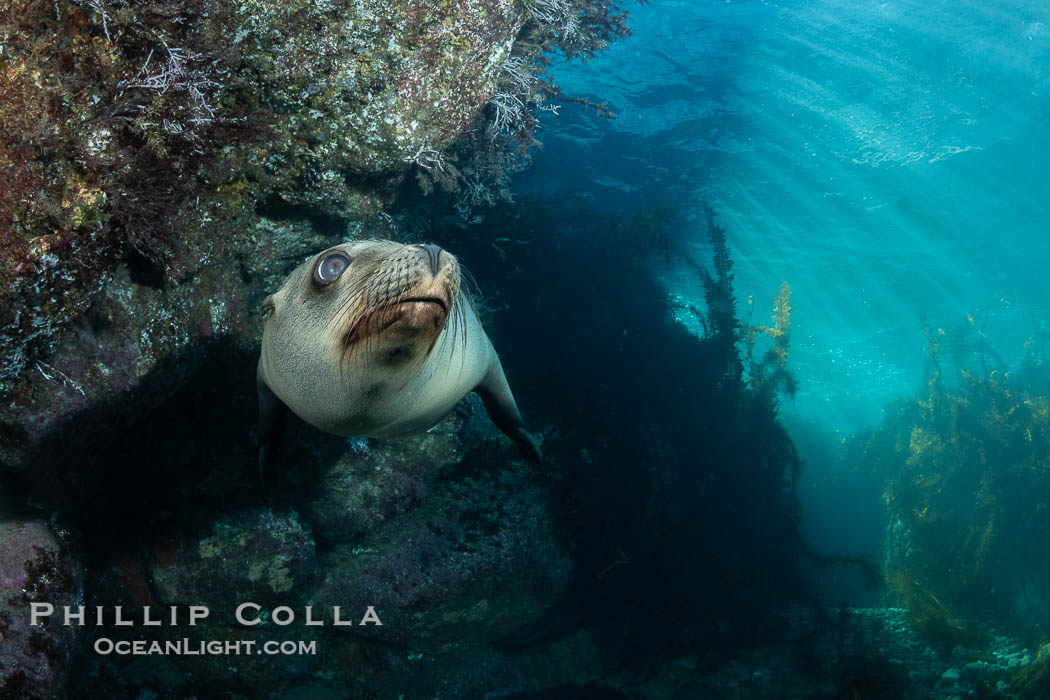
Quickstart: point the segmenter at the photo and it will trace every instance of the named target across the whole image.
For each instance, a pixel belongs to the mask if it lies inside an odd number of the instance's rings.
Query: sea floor
[[[790,631],[785,640],[746,648],[737,654],[717,659],[709,654],[681,655],[648,672],[626,671],[613,680],[596,678],[532,693],[493,694],[489,697],[542,698],[638,698],[648,700],[692,699],[757,700],[773,699],[886,700],[1036,697],[1025,686],[1040,674],[1043,659],[1016,639],[984,628],[979,636],[981,642],[975,647],[938,648],[920,637],[909,623],[907,610],[899,608],[830,608],[822,610],[796,607],[785,614]],[[552,644],[534,659],[537,668],[569,670],[566,666],[586,664],[588,639],[584,633]]]

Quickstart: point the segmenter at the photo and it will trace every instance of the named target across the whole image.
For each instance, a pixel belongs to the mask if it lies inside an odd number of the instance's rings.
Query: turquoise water
[[[544,148],[522,180],[523,189],[572,188],[601,208],[624,209],[667,202],[679,208],[685,237],[707,257],[701,203],[709,200],[729,232],[743,316],[748,296],[755,299],[754,321],[766,323],[780,281],[792,284],[794,309],[791,364],[802,389],[784,411],[818,421],[825,429],[849,432],[878,421],[887,402],[914,395],[922,383],[925,354],[921,319],[950,328],[970,314],[1008,364],[1019,358],[1024,342],[1047,318],[1050,200],[1050,4],[1030,2],[884,2],[832,0],[787,3],[656,1],[632,8],[634,37],[585,64],[557,62],[552,73],[568,94],[609,102],[619,118],[603,120],[572,104],[544,122]],[[676,298],[700,299],[699,281],[682,269],[666,273],[668,293]]]

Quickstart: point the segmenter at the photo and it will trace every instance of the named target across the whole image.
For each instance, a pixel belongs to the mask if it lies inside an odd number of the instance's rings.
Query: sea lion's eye
[[[340,253],[332,253],[325,256],[319,263],[315,271],[315,280],[321,284],[329,284],[335,281],[345,270],[350,265],[350,260],[344,255]]]

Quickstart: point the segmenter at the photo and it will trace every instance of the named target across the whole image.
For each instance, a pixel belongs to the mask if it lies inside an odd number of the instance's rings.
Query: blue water
[[[707,257],[701,202],[710,201],[728,230],[742,312],[754,297],[754,322],[767,322],[780,281],[791,283],[794,307],[791,364],[802,390],[783,410],[845,434],[878,421],[887,402],[915,395],[923,383],[925,352],[920,317],[937,326],[953,326],[970,314],[1008,363],[1019,358],[1024,342],[1050,313],[1047,239],[1050,202],[1050,4],[1038,2],[970,2],[835,0],[781,3],[657,0],[632,7],[634,37],[585,64],[556,62],[551,72],[568,94],[609,102],[619,118],[609,121],[571,103],[543,123],[543,149],[519,186],[532,191],[576,190],[599,210],[624,210],[667,202],[679,208],[685,230],[678,232]],[[665,273],[669,296],[700,302],[699,280],[682,268]]]

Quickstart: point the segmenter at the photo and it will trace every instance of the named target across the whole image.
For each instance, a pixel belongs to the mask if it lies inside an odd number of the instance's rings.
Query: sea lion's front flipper
[[[535,463],[543,459],[538,439],[526,430],[498,358],[496,359],[483,380],[474,390],[479,394],[491,419],[496,426],[516,443],[522,455],[527,461]]]
[[[257,383],[259,410],[258,435],[258,466],[260,478],[264,485],[271,483],[274,464],[283,438],[287,408],[272,391],[263,379],[260,372],[257,376]]]

